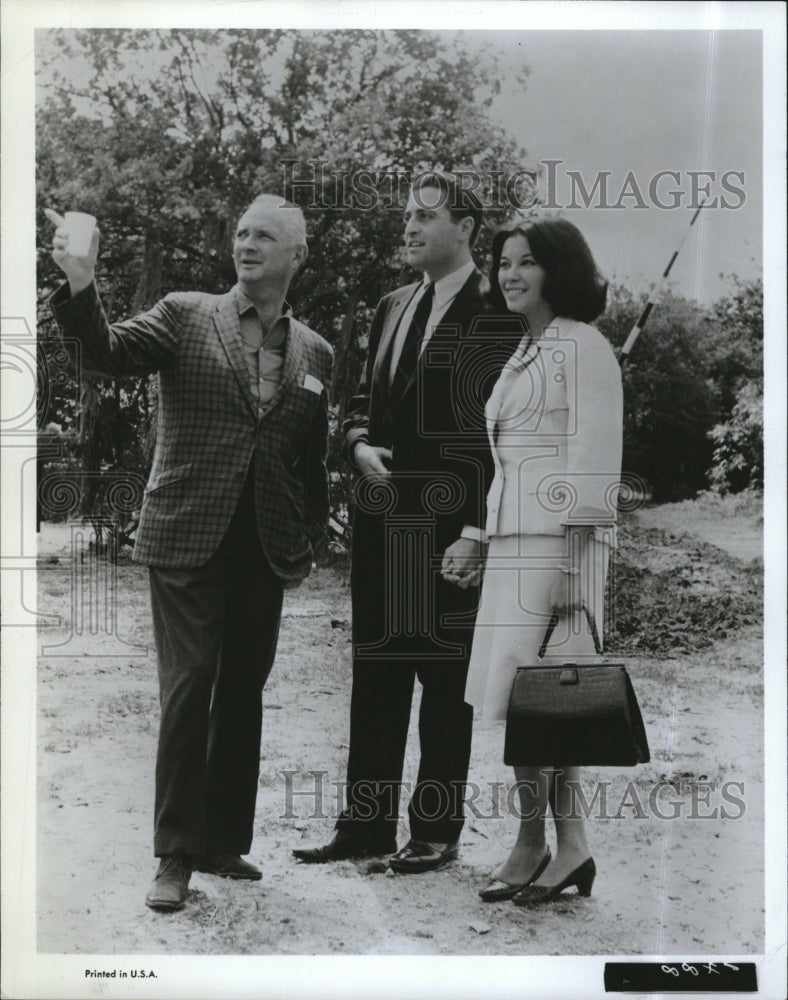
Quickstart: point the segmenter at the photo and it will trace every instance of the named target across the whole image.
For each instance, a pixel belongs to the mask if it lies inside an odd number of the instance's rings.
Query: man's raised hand
[[[53,249],[52,254],[53,259],[67,277],[72,297],[87,287],[93,282],[100,237],[98,227],[93,231],[89,252],[86,256],[75,256],[68,251],[69,236],[65,220],[62,216],[50,209],[44,209],[45,214],[49,220],[56,228],[53,236],[52,245]]]

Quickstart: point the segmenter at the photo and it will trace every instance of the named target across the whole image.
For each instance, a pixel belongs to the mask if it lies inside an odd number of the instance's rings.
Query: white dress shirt
[[[422,351],[432,335],[433,330],[440,322],[454,299],[476,268],[472,260],[434,283],[434,303],[425,328],[425,332],[420,349]],[[406,336],[416,310],[430,280],[425,274],[422,284],[416,291],[401,318],[393,344],[389,376],[390,383],[393,378],[400,358]]]
[[[451,304],[476,268],[472,260],[434,283],[434,298],[433,307],[425,327],[425,332],[420,348],[421,353],[432,335],[434,328],[439,325]],[[425,274],[422,284],[416,291],[401,318],[393,344],[389,376],[390,381],[393,379],[403,348],[407,333],[419,303],[430,281],[429,277]],[[462,537],[485,543],[486,537],[484,530],[473,526],[465,526],[460,533]]]

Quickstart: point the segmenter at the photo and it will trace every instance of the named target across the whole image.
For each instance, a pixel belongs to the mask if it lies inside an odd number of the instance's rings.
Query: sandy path
[[[762,659],[758,626],[750,626],[706,651],[674,658],[628,660],[648,730],[653,760],[640,768],[587,770],[585,789],[590,800],[596,780],[606,781],[607,813],[589,822],[589,837],[599,874],[590,900],[571,896],[545,912],[531,913],[508,904],[484,905],[476,895],[515,837],[516,819],[505,812],[510,771],[503,765],[501,726],[477,726],[470,779],[482,789],[466,824],[460,862],[441,872],[409,877],[367,872],[367,865],[349,863],[315,867],[293,864],[291,847],[328,838],[337,807],[334,783],[344,777],[349,703],[349,596],[341,573],[321,569],[300,590],[288,594],[278,660],[264,697],[265,713],[255,842],[250,858],[264,867],[263,883],[241,884],[196,874],[187,908],[173,916],[153,913],[142,902],[155,865],[150,853],[153,772],[158,711],[153,651],[101,658],[101,651],[122,652],[117,638],[145,644],[151,641],[145,570],[125,563],[118,568],[119,615],[116,635],[86,634],[41,659],[38,678],[38,769],[39,948],[40,952],[124,954],[537,954],[756,953],[763,950]],[[45,525],[41,553],[61,561],[41,564],[39,610],[63,615],[63,627],[42,632],[41,641],[52,644],[68,638],[72,615],[69,559],[64,529]],[[649,805],[649,790],[663,780],[657,807],[679,817],[662,820]],[[405,781],[416,775],[415,746],[409,747]],[[501,783],[496,817],[492,788]],[[316,780],[323,795],[322,812],[314,793]],[[732,553],[752,557],[752,547]]]

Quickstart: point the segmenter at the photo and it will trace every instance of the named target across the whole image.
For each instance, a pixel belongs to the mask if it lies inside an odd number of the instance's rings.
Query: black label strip
[[[604,981],[605,992],[636,992],[640,993],[657,992],[701,992],[718,993],[757,992],[756,965],[750,962],[731,963],[720,961],[667,961],[660,963],[638,962],[609,962],[605,964]]]

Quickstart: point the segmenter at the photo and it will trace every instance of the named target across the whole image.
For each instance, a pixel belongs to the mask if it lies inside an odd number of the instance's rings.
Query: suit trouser
[[[346,805],[336,824],[337,829],[365,837],[393,837],[396,833],[404,760],[415,678],[423,685],[419,717],[420,766],[408,807],[411,836],[416,839],[449,843],[459,838],[463,824],[463,805],[471,749],[472,709],[463,699],[478,591],[464,591],[440,579],[440,559],[428,558],[398,564],[391,554],[391,526],[383,519],[356,516],[354,527],[354,561],[351,573],[353,608],[354,653]],[[418,532],[393,529],[403,542],[402,551],[418,549]],[[443,549],[425,531],[422,540],[431,556]],[[407,606],[416,618],[409,618]],[[404,543],[409,536],[413,546]]]
[[[463,805],[471,749],[472,709],[464,700],[466,670],[455,665],[428,665],[417,667],[401,663],[372,666],[365,664],[354,667],[351,706],[350,746],[347,775],[347,806],[337,822],[337,829],[370,838],[387,838],[396,836],[399,798],[415,677],[423,686],[419,716],[420,765],[408,808],[410,832],[414,839],[449,843],[458,839],[464,822]]]
[[[203,854],[207,849],[245,855],[251,848],[259,769],[263,687],[274,661],[281,613],[283,588],[261,549],[255,522],[253,490],[249,479],[225,537],[212,557],[200,567],[183,569],[150,567],[151,602],[159,666],[161,716],[156,771],[154,850],[156,857],[172,853]]]

